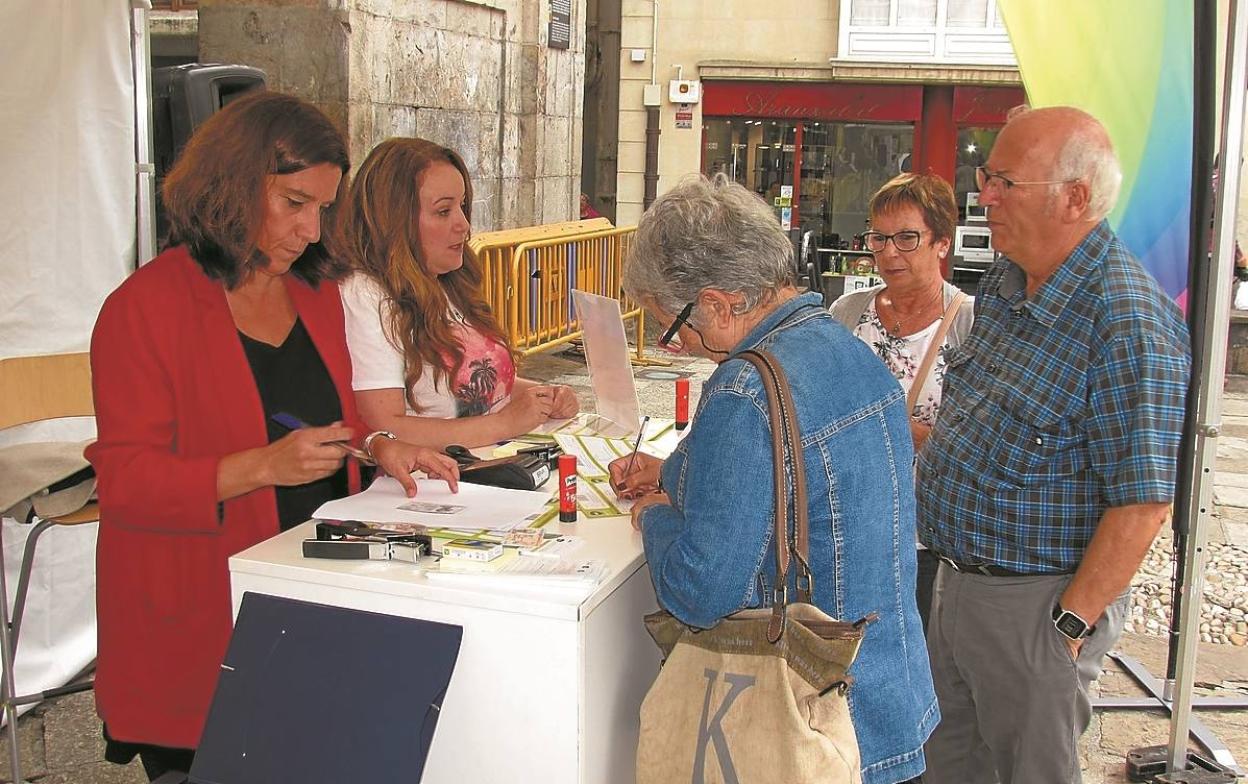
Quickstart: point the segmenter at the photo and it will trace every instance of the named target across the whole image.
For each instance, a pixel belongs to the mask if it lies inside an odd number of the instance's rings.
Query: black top
[[[301,321],[297,319],[282,345],[275,347],[239,332],[240,338],[258,388],[265,416],[269,443],[288,435],[289,430],[271,420],[273,413],[286,412],[313,426],[326,426],[342,418],[341,404],[332,379]],[[286,530],[311,518],[313,512],[324,502],[347,495],[348,487],[345,463],[341,469],[329,477],[303,485],[275,488],[278,517],[281,530]]]

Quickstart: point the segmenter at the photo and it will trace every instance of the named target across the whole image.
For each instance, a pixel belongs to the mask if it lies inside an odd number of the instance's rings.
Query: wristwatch
[[[374,431],[363,438],[362,445],[363,449],[366,454],[375,461],[375,457],[372,452],[371,445],[374,440],[379,437],[385,438],[391,440],[397,440],[397,436],[393,432],[387,431]]]
[[[1056,603],[1052,611],[1052,619],[1055,627],[1059,632],[1072,641],[1079,641],[1091,635],[1096,628],[1077,614],[1061,607],[1060,603]]]

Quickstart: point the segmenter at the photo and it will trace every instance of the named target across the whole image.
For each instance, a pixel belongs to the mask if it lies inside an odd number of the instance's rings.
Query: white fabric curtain
[[[0,357],[84,351],[88,348],[91,330],[103,300],[134,267],[135,244],[134,89],[130,49],[130,3],[126,0],[2,0],[0,8],[0,214]],[[95,658],[95,524],[51,529],[40,538],[15,667],[18,693],[28,693],[62,685]],[[0,432],[0,444],[51,439],[83,440],[94,435],[94,421],[78,419]],[[11,604],[24,542],[31,527],[6,518],[3,522],[3,554]]]
[[[125,0],[6,0],[0,4],[0,219],[0,351],[5,357],[85,350],[101,302],[133,267],[135,239],[134,91],[130,53],[130,4]]]

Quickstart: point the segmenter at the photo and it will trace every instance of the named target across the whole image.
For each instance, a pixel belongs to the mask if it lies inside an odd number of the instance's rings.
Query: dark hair
[[[234,100],[196,129],[165,180],[161,191],[169,227],[165,246],[184,245],[208,277],[221,280],[234,289],[251,271],[268,263],[255,244],[263,217],[267,176],[293,173],[321,164],[335,165],[344,173],[334,205],[340,204],[347,187],[346,174],[350,165],[344,138],[326,115],[314,105],[293,96],[260,90]],[[319,242],[310,244],[290,268],[293,273],[312,284],[342,272],[334,260],[334,236],[323,232]],[[325,230],[335,225],[332,206],[321,219]]]
[[[938,175],[928,173],[924,174],[904,173],[895,177],[883,185],[870,199],[868,207],[869,215],[873,217],[909,206],[918,209],[935,240],[946,239],[952,241],[958,221],[956,201],[953,190],[949,183]]]
[[[470,223],[473,194],[471,177],[461,156],[450,148],[419,138],[390,138],[373,149],[358,170],[340,216],[343,257],[348,266],[369,276],[380,286],[391,309],[387,333],[405,358],[405,383],[409,405],[419,412],[411,391],[427,365],[433,370],[435,387],[453,377],[463,362],[464,350],[445,316],[448,298],[477,330],[511,348],[481,291],[482,271],[480,262],[465,243],[461,268],[439,275],[430,274],[423,256],[419,231],[420,195],[427,169],[437,161],[451,164],[464,179],[465,193],[462,210]]]

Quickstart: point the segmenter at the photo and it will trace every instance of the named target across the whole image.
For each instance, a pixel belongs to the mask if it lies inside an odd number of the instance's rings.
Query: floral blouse
[[[939,318],[926,328],[912,335],[901,337],[891,335],[880,320],[876,308],[876,302],[873,297],[852,333],[874,350],[908,394],[931,341],[941,324]],[[930,426],[934,424],[941,401],[941,390],[946,366],[945,355],[946,344],[941,346],[939,354],[924,384],[912,414],[918,421]]]

